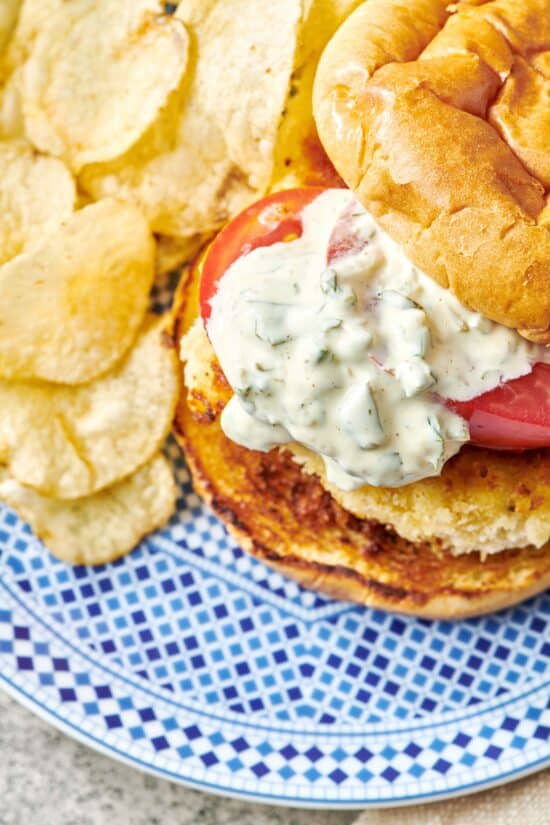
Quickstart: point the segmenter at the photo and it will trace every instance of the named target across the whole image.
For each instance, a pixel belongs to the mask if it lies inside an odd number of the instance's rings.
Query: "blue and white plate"
[[[95,748],[155,774],[213,792],[279,804],[345,808],[412,803],[480,789],[541,768],[550,763],[550,595],[542,595],[521,606],[484,618],[456,623],[408,619],[329,600],[306,591],[244,554],[194,493],[175,444],[168,448],[178,467],[181,490],[178,513],[167,528],[149,538],[130,556],[102,568],[69,567],[53,558],[10,509],[0,509],[0,685],[52,723]]]

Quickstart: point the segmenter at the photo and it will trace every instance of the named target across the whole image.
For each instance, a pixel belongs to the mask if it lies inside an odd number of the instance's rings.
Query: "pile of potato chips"
[[[173,349],[164,345],[164,320],[147,318],[149,295],[154,276],[155,244],[147,220],[134,205],[109,198],[78,208],[74,179],[62,161],[36,152],[23,138],[0,141],[0,371],[0,498],[19,510],[56,554],[71,561],[106,561],[133,547],[141,536],[163,523],[174,509],[175,487],[171,470],[159,451],[170,429],[179,389],[178,363]]]
[[[18,510],[56,555],[71,562],[104,563],[131,549],[143,535],[161,525],[173,511],[176,493],[172,470],[159,451],[170,429],[179,391],[179,364],[166,330],[170,320],[147,315],[153,280],[183,264],[228,219],[281,182],[308,182],[301,147],[314,133],[310,99],[314,68],[323,44],[359,0],[278,0],[277,4],[248,0],[182,0],[176,7],[152,0],[0,0],[0,498]]]

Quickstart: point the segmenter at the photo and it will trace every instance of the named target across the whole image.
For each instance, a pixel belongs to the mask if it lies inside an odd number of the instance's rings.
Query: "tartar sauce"
[[[345,491],[365,485],[399,486],[440,473],[443,465],[469,438],[468,423],[441,403],[440,398],[467,400],[530,371],[535,361],[549,360],[544,348],[525,341],[517,333],[464,308],[454,295],[414,266],[347,189],[335,189],[324,192],[302,212],[303,234],[294,240],[259,248],[233,262],[219,284],[206,330],[234,395],[223,411],[221,425],[227,437],[248,448],[265,451],[295,441],[324,457],[328,480]],[[326,263],[330,234],[343,212],[349,215],[351,235],[367,240],[363,249]]]

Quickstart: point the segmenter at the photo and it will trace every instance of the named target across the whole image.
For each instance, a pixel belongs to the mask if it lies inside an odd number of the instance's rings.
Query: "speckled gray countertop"
[[[349,825],[357,817],[356,813],[303,811],[248,804],[207,795],[148,776],[98,754],[63,735],[0,692],[0,825]]]

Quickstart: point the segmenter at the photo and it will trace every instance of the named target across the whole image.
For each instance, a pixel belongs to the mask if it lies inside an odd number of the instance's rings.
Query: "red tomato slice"
[[[526,449],[550,446],[550,365],[539,363],[534,365],[531,373],[508,382],[474,399],[464,402],[448,401],[447,405],[469,422],[471,442],[481,446],[503,449]]]
[[[550,365],[536,364],[531,373],[509,382],[472,400],[461,402],[442,399],[447,405],[469,422],[471,441],[475,445],[498,449],[520,450],[550,446]],[[250,206],[225,227],[212,244],[206,255],[203,265],[200,289],[201,315],[205,322],[209,317],[211,310],[210,302],[224,273],[236,259],[258,248],[301,236],[303,230],[301,216],[302,210],[326,189],[322,187],[309,187],[276,193]],[[365,241],[352,233],[350,220],[354,207],[352,203],[336,222],[328,244],[327,263],[358,252],[365,246]]]
[[[301,211],[324,191],[324,187],[310,187],[283,191],[273,194],[253,204],[242,212],[221,231],[208,250],[203,266],[200,289],[200,298],[201,314],[204,321],[208,319],[211,311],[210,302],[216,292],[218,282],[225,272],[236,259],[245,255],[257,248],[300,237],[302,233]]]

